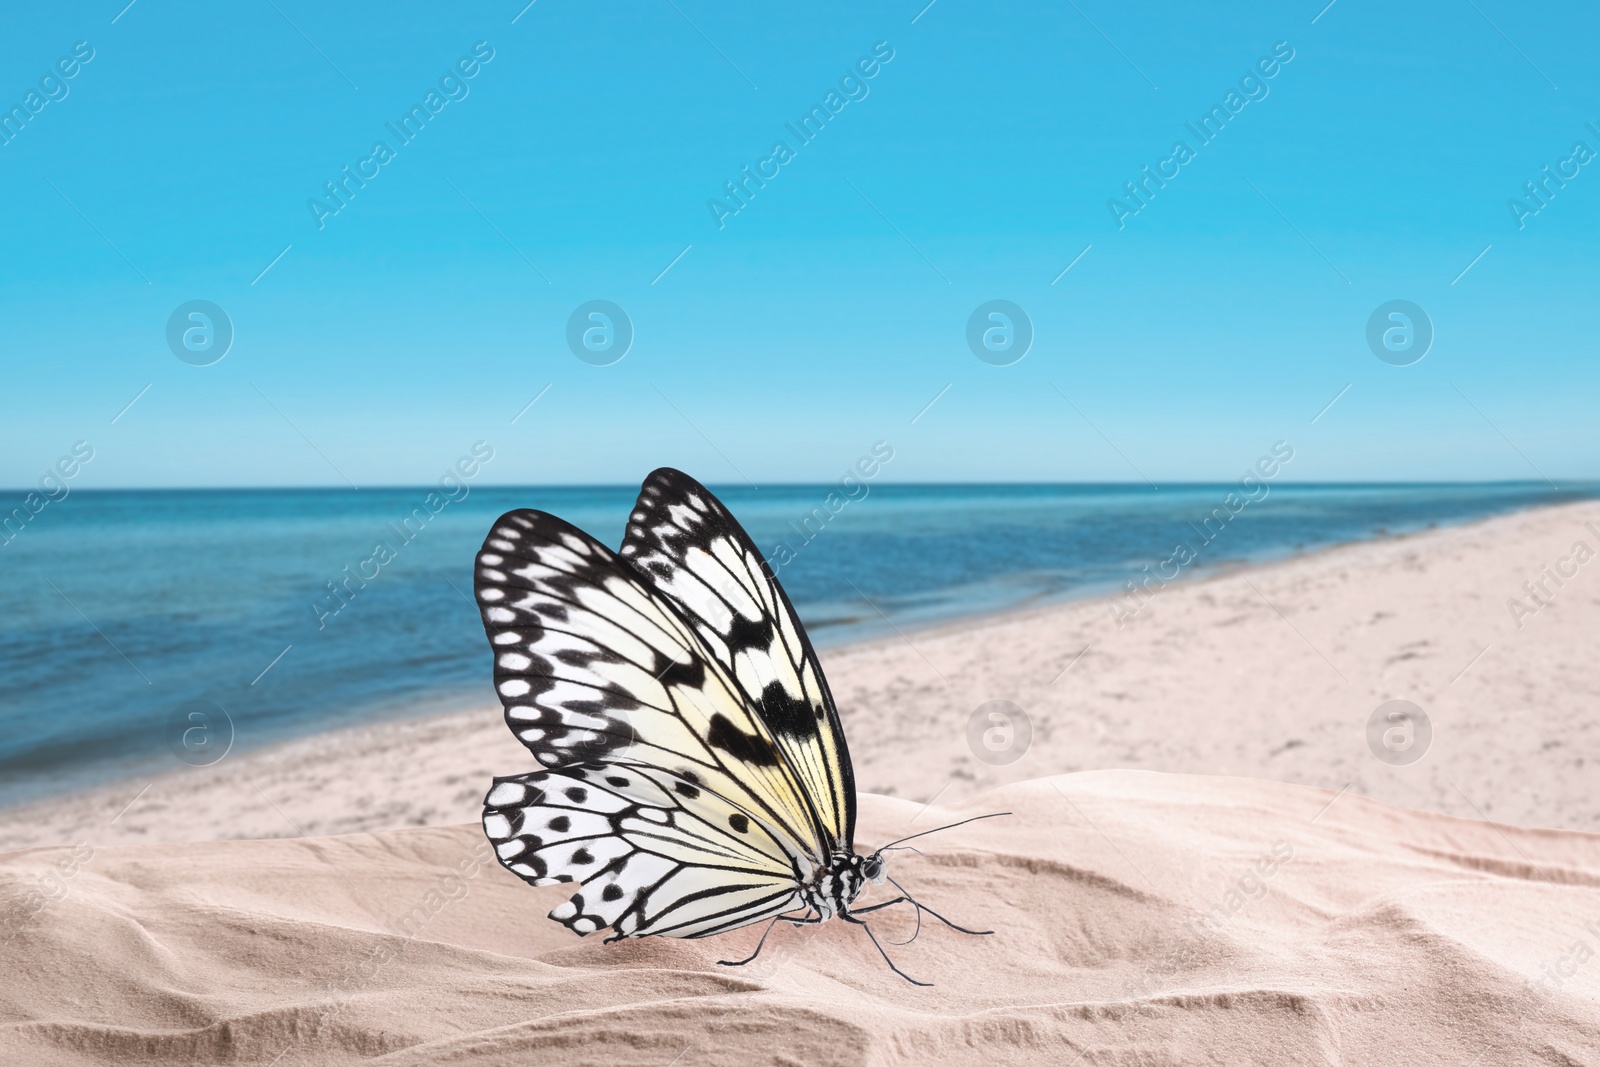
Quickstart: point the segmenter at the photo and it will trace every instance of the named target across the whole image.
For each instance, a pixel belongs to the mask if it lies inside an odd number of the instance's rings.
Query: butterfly
[[[781,585],[745,530],[713,494],[687,474],[663,467],[644,480],[618,553],[551,513],[519,508],[496,519],[476,559],[475,590],[494,659],[494,682],[509,728],[532,753],[541,770],[495,779],[485,799],[483,826],[501,864],[532,885],[576,881],[582,888],[548,914],[579,936],[610,928],[608,941],[651,936],[702,938],[767,921],[754,953],[731,967],[754,961],[779,920],[799,927],[839,918],[862,927],[895,974],[922,986],[896,966],[861,915],[902,903],[914,906],[919,933],[924,912],[962,933],[987,934],[958,926],[917,902],[887,872],[886,855],[919,833],[862,855],[854,846],[856,803],[853,769],[839,716],[813,646]],[[888,880],[901,895],[866,907],[851,907],[866,886]]]

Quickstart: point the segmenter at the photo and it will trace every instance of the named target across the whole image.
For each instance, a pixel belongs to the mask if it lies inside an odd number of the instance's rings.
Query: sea
[[[637,490],[625,487],[484,487],[454,483],[410,488],[73,491],[0,539],[0,805],[21,802],[125,777],[214,762],[225,755],[331,729],[494,701],[488,649],[472,597],[473,557],[496,516],[515,507],[538,508],[561,516],[615,549]],[[1108,593],[1181,559],[1180,581],[1235,566],[1600,494],[1600,485],[1492,484],[1102,484],[892,485],[852,484],[713,487],[766,553],[819,648],[878,638],[897,640],[953,619]]]

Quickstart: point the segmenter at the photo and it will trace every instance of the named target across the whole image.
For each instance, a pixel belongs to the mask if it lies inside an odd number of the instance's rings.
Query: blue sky
[[[1570,3],[1528,12],[1502,0],[1227,5],[1227,10],[1086,0],[995,6],[952,0],[794,6],[674,1],[311,5],[298,0],[211,4],[113,0],[10,12],[0,46],[0,109],[38,105],[1,146],[0,485],[26,487],[82,439],[95,449],[76,486],[369,485],[430,482],[480,439],[496,450],[482,477],[496,483],[628,483],[667,463],[714,482],[832,480],[880,439],[895,447],[888,480],[1190,480],[1234,478],[1278,439],[1293,443],[1296,479],[1600,478],[1596,358],[1600,162],[1584,164],[1519,224],[1507,202],[1584,143],[1600,151],[1600,72],[1592,58],[1600,10]],[[1422,307],[1436,334],[1426,358],[1406,367],[1380,362],[1364,339],[1372,311],[1398,298]],[[1022,307],[1035,333],[1030,352],[1009,367],[979,361],[965,339],[973,309],[998,298]],[[568,316],[596,298],[624,308],[635,338],[620,362],[595,367],[567,348]],[[224,308],[235,339],[219,363],[194,367],[168,349],[168,317],[194,299]],[[708,202],[782,140],[793,155],[721,228]],[[1183,140],[1194,156],[1120,225],[1108,202]],[[334,215],[307,205],[381,141],[393,154]],[[388,128],[433,90],[444,102],[408,144]],[[838,111],[808,144],[787,128],[833,92]],[[1187,127],[1217,105],[1229,119],[1208,144]],[[81,41],[94,51],[70,78],[47,79]]]

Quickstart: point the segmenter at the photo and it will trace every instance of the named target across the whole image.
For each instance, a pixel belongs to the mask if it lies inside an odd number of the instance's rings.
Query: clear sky
[[[994,5],[961,0],[775,5],[684,0],[306,4],[305,0],[109,0],[8,10],[0,43],[0,193],[0,485],[23,488],[83,440],[95,455],[74,477],[80,487],[397,484],[431,481],[480,439],[496,450],[480,477],[496,483],[627,483],[666,463],[716,483],[834,479],[881,439],[895,448],[888,480],[1188,480],[1233,478],[1280,439],[1294,446],[1294,479],[1599,478],[1600,166],[1600,8],[1575,3],[1523,8],[1503,0],[1199,5],[1072,0]],[[1020,307],[1034,336],[1025,358],[1003,367],[978,359],[968,342],[968,318],[992,299]],[[634,335],[624,359],[598,367],[568,347],[568,318],[592,299],[621,307]],[[1368,319],[1394,299],[1420,307],[1434,334],[1424,359],[1396,367],[1368,346]],[[234,335],[220,362],[175,356],[168,321],[191,300],[220,306]],[[738,201],[723,189],[748,167],[766,183]]]

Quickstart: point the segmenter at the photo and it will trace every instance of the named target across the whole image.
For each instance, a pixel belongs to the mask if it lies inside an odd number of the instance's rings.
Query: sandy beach
[[[0,1060],[43,1064],[132,1063],[750,1063],[1570,1063],[1600,1063],[1600,763],[1599,564],[1573,546],[1600,548],[1600,504],[1538,509],[1174,583],[1141,600],[1089,600],[905,633],[822,655],[852,746],[862,800],[862,845],[987,810],[1017,814],[929,839],[927,854],[895,861],[909,888],[951,917],[996,929],[993,938],[969,938],[929,924],[895,959],[936,988],[915,990],[890,973],[859,932],[838,923],[788,936],[755,967],[729,971],[714,961],[750,951],[750,931],[701,942],[579,940],[544,917],[564,888],[529,889],[489,860],[477,817],[489,777],[530,767],[490,697],[445,715],[336,732],[0,813],[0,861],[1,951],[10,975],[0,996]],[[1422,757],[1402,766],[1380,761],[1368,743],[1369,718],[1392,699],[1414,701],[1432,724]],[[908,919],[884,917],[888,940],[910,936]]]

